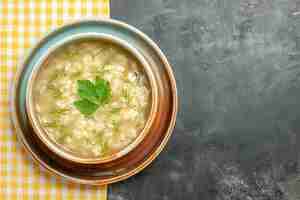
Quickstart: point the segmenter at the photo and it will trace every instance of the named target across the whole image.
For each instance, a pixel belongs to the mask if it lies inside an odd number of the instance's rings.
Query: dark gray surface
[[[153,164],[141,173],[121,183],[112,185],[109,192],[109,200],[154,200],[158,199],[167,200],[197,199],[206,200],[263,200],[300,199],[300,183],[298,177],[300,166],[300,21],[300,1],[290,0],[177,0],[111,0],[111,17],[125,21],[138,27],[158,43],[169,59],[175,72],[180,100],[180,110],[175,131],[167,147]]]

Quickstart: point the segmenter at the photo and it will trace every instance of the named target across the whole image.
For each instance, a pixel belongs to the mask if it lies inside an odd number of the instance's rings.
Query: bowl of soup
[[[12,114],[12,120],[18,140],[31,158],[48,172],[76,183],[95,185],[105,185],[124,180],[140,172],[154,161],[160,154],[168,143],[174,129],[178,110],[178,99],[176,82],[172,67],[158,45],[142,32],[133,26],[120,21],[104,18],[97,18],[72,21],[54,29],[38,41],[20,62],[16,73],[10,102]]]
[[[70,37],[50,48],[42,57],[32,73],[29,81],[26,98],[26,108],[29,121],[38,139],[55,155],[69,161],[84,164],[95,164],[109,162],[124,156],[138,146],[148,133],[156,114],[157,108],[157,85],[152,70],[144,57],[132,46],[123,40],[111,35],[90,33],[85,33]]]

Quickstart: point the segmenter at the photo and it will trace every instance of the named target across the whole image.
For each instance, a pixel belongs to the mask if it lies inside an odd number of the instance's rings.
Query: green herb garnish
[[[63,94],[59,89],[52,84],[49,84],[48,83],[47,88],[51,93],[53,97],[58,98],[62,96]]]
[[[82,100],[78,100],[73,103],[74,105],[82,114],[87,115],[87,116],[92,114],[98,109],[99,105],[89,101],[90,100],[84,99],[80,99]]]
[[[65,75],[65,71],[62,69],[57,69],[50,75],[49,80],[49,84],[51,84],[58,80],[60,78],[64,76]]]
[[[106,141],[103,135],[103,132],[96,132],[95,130],[94,134],[95,132],[95,144],[99,145],[101,146],[102,154],[102,155],[106,155],[108,152],[109,148],[107,140]]]
[[[102,79],[98,77],[96,77],[95,85],[96,93],[97,97],[98,95],[99,102],[103,104],[108,102],[110,100],[111,96],[111,91],[109,83],[103,79]]]
[[[79,77],[82,73],[82,71],[78,71],[76,72],[72,74],[71,73],[71,78],[75,78]]]
[[[120,112],[121,110],[121,108],[119,107],[114,107],[116,108],[112,108],[110,112],[113,114],[116,114]]]
[[[94,83],[89,80],[78,80],[77,83],[78,87],[77,92],[79,96],[81,99],[85,99],[93,103],[97,104],[98,100],[98,97],[96,93],[96,88],[94,84]]]
[[[48,128],[52,128],[55,129],[60,127],[59,123],[56,121],[50,121],[52,122],[48,122],[44,123],[44,126]]]
[[[97,76],[101,76],[101,77],[106,73],[111,71],[111,69],[107,69],[107,68],[105,65],[104,67],[100,67],[93,70],[93,73],[99,75]]]
[[[57,109],[50,111],[50,114],[56,117],[58,117],[65,114],[69,111],[71,110],[67,108],[57,108]]]
[[[125,100],[127,104],[130,104],[131,100],[131,98],[128,88],[123,88],[122,92],[122,96]]]
[[[109,83],[103,79],[96,77],[96,79],[95,83],[89,80],[79,80],[77,81],[78,87],[77,93],[80,98],[80,99],[74,102],[73,105],[83,114],[87,116],[91,115],[92,114],[101,106],[105,104],[110,100],[111,96],[111,89]]]
[[[120,124],[118,121],[114,120],[112,122],[113,130],[114,132],[118,132]]]
[[[102,155],[104,155],[108,154],[109,148],[108,142],[106,141],[105,141],[101,144],[102,150]]]

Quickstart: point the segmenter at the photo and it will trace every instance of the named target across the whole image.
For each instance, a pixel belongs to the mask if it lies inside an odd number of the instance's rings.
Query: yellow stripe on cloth
[[[86,200],[93,199],[102,200],[106,199],[106,187],[91,187],[74,184],[53,176],[47,173],[40,167],[33,163],[22,147],[17,141],[10,119],[9,104],[9,91],[10,85],[14,77],[20,57],[24,55],[24,51],[29,48],[41,37],[55,27],[64,23],[64,22],[84,17],[109,16],[109,0],[75,0],[71,1],[61,0],[45,0],[41,1],[31,0],[0,0],[0,200],[21,199],[40,199],[44,200],[51,199],[82,199]]]

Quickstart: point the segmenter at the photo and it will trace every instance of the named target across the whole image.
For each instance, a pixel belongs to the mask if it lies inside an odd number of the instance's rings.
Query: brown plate
[[[13,120],[16,130],[19,139],[33,159],[49,171],[57,175],[79,183],[95,185],[102,185],[112,183],[123,180],[139,172],[151,163],[163,149],[167,142],[175,125],[178,104],[177,95],[176,84],[172,70],[166,58],[156,44],[140,31],[133,27],[119,21],[108,19],[87,19],[89,20],[78,21],[63,26],[54,31],[47,36],[35,46],[19,67],[14,86],[14,91],[12,104],[13,114]],[[26,91],[28,80],[33,69],[38,61],[39,56],[56,41],[69,34],[73,34],[84,32],[98,32],[108,34],[119,38],[125,40],[137,49],[144,57],[153,71],[158,88],[158,103],[156,116],[149,132],[140,144],[134,149],[123,157],[106,163],[98,164],[81,165],[67,161],[53,154],[49,150],[35,135],[32,128],[29,123],[25,107]]]

